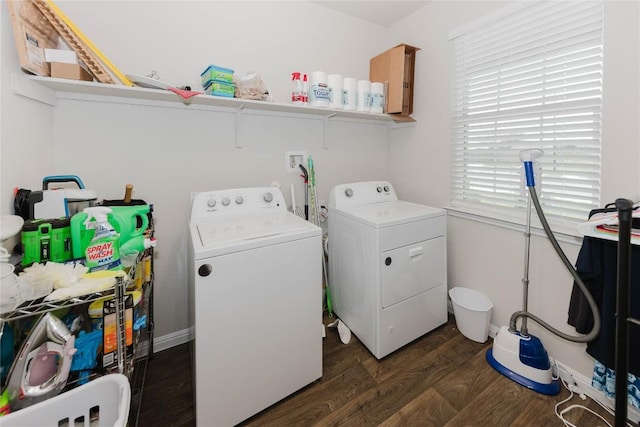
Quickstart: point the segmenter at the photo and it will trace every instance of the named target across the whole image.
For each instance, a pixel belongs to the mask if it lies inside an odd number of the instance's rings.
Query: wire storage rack
[[[70,377],[62,393],[54,398],[63,396],[71,391],[84,387],[103,377],[108,377],[112,374],[121,374],[127,378],[131,388],[130,392],[127,396],[128,426],[136,426],[146,374],[147,360],[151,357],[153,346],[153,248],[149,248],[139,254],[134,264],[129,270],[129,275],[117,275],[114,288],[58,301],[46,301],[44,297],[24,302],[11,311],[0,314],[0,325],[18,321],[23,321],[49,313],[81,306],[88,306],[97,300],[114,300],[117,349],[114,356],[115,363],[101,370],[93,370],[88,376],[89,383],[80,386],[77,378]],[[128,289],[132,288],[134,284],[131,275],[133,271],[144,276],[141,281],[142,296],[140,311],[146,318],[146,325],[133,335],[133,346],[127,346],[127,307],[125,303]],[[48,402],[52,398],[15,412],[17,413]]]

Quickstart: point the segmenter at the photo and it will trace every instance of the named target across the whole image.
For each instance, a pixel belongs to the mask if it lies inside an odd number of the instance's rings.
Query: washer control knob
[[[353,195],[353,190],[351,188],[347,188],[345,191],[345,195],[348,197],[352,197]]]
[[[377,190],[378,193],[381,193],[382,191],[382,187],[378,186],[376,190]]]
[[[209,276],[212,272],[212,266],[209,264],[202,264],[198,269],[198,275],[201,277],[205,277]]]
[[[210,199],[207,201],[207,205],[212,208],[215,207],[216,204],[216,200],[214,199]]]
[[[239,195],[238,195],[235,200],[236,204],[240,205],[241,204],[245,201],[244,200],[243,196]]]
[[[269,203],[273,201],[273,194],[269,192],[268,192],[264,194],[263,198],[265,202]]]
[[[390,189],[389,186],[384,186],[384,190],[385,192],[389,192]]]
[[[222,199],[222,203],[224,206],[228,206],[230,203],[230,199],[227,197],[226,197]]]

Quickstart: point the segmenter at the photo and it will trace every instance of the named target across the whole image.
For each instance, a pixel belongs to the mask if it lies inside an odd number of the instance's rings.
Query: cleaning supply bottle
[[[124,243],[133,238],[140,236],[145,233],[149,226],[149,218],[148,214],[152,211],[151,205],[132,205],[128,206],[110,206],[111,212],[108,216],[108,221],[115,229],[120,236],[120,242],[121,248]]]
[[[146,249],[151,248],[156,246],[156,239],[152,237],[153,238],[145,237],[144,235],[140,235],[130,239],[124,243],[120,247],[120,251],[121,255],[126,255],[137,252],[142,252]]]
[[[300,72],[293,72],[292,75],[292,103],[297,104],[303,104],[302,84],[300,80]]]
[[[111,212],[111,208],[103,206],[91,207],[82,210],[88,215],[85,224],[86,229],[93,228],[95,231],[94,237],[85,250],[86,264],[90,271],[109,270],[117,270],[122,269],[119,250],[119,235],[108,221],[107,215]]]
[[[129,206],[110,206],[111,210],[107,216],[108,221],[120,236],[120,246],[124,244],[130,239],[144,234],[149,227],[150,220],[149,215],[152,211],[152,205],[131,205]],[[84,211],[76,214],[71,217],[70,225],[71,231],[71,243],[72,259],[78,259],[83,258],[87,247],[94,237],[94,228],[87,229],[85,226],[87,219],[87,215]]]
[[[308,103],[308,99],[309,85],[307,73],[303,75],[302,90],[302,103],[305,105],[309,104]]]

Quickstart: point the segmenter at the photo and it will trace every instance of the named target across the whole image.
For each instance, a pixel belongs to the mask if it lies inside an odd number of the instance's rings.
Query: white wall
[[[6,1],[0,4],[0,27],[2,32],[0,38],[0,47],[2,54],[2,61],[0,61],[0,103],[2,107],[0,118],[0,213],[5,214],[13,214],[13,188],[41,189],[42,177],[53,174],[54,170],[52,160],[54,147],[51,130],[53,117],[51,108],[45,105],[12,94],[11,83],[14,74],[19,71],[18,55]]]
[[[253,186],[268,186],[279,181],[288,200],[290,184],[295,184],[298,204],[303,205],[303,184],[299,173],[285,173],[285,151],[305,151],[314,157],[319,198],[327,201],[330,188],[342,182],[388,178],[389,160],[387,127],[376,123],[330,121],[325,130],[324,121],[316,116],[296,117],[242,113],[242,148],[236,148],[236,114],[204,107],[186,107],[176,98],[175,104],[140,105],[124,100],[101,101],[60,99],[54,108],[12,93],[10,76],[21,73],[7,13],[2,16],[3,61],[2,86],[3,105],[2,128],[2,213],[12,212],[12,187],[38,189],[44,175],[73,174],[80,176],[87,187],[95,190],[101,199],[122,199],[126,182],[134,184],[134,197],[154,204],[156,224],[156,338],[183,332],[189,327],[187,313],[186,235],[190,205],[190,192]],[[155,69],[164,81],[177,85],[190,84],[195,91],[201,89],[199,73],[211,64],[232,68],[240,75],[252,70],[260,72],[276,101],[286,102],[291,90],[291,72],[322,70],[359,78],[368,78],[369,58],[390,47],[382,41],[384,29],[310,2],[57,1],[64,12],[123,73],[147,74]]]
[[[450,31],[510,4],[506,2],[460,2],[434,1],[392,28],[388,37],[394,42],[403,41],[422,48],[417,54],[414,117],[418,120],[415,127],[394,132],[390,147],[391,179],[401,196],[408,199],[437,206],[446,206],[449,201],[449,132],[451,43],[447,39]],[[602,184],[603,204],[625,196],[636,201],[640,199],[640,170],[637,166],[640,150],[639,124],[640,82],[639,7],[637,2],[604,1],[604,78],[602,156]],[[522,232],[449,216],[448,286],[465,286],[479,290],[491,298],[495,306],[492,318],[493,325],[507,325],[511,314],[522,307],[522,279],[524,259],[524,238]],[[575,334],[575,330],[566,323],[572,279],[557,258],[546,238],[534,236],[532,240],[530,267],[529,310],[565,332]],[[529,330],[541,338],[551,355],[588,377],[592,374],[592,359],[584,351],[585,345],[564,342],[529,321]],[[579,250],[580,238],[574,243],[560,243],[569,258],[574,263]]]

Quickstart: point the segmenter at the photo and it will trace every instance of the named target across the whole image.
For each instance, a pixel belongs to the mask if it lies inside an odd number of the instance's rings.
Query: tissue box
[[[203,88],[205,88],[213,81],[224,82],[229,83],[233,83],[233,76],[234,72],[233,70],[220,67],[213,65],[211,65],[201,73],[201,80]]]
[[[205,88],[205,93],[209,95],[217,96],[230,97],[235,97],[235,86],[234,84],[218,81],[210,81]]]

